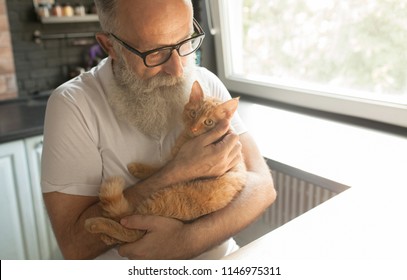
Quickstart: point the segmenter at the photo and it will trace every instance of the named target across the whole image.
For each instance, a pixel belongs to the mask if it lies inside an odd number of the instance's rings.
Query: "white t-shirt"
[[[114,82],[111,62],[111,58],[106,58],[95,68],[65,83],[56,89],[49,99],[46,111],[44,130],[44,144],[42,156],[42,166],[41,183],[43,192],[51,192],[56,191],[74,195],[97,196],[102,181],[111,176],[122,176],[129,187],[139,181],[128,172],[127,165],[131,162],[138,162],[158,166],[163,165],[170,155],[170,151],[182,129],[181,123],[173,130],[159,138],[153,138],[145,135],[136,128],[118,119],[113,112],[106,98],[106,93],[111,87]],[[206,69],[198,67],[196,71],[197,78],[207,90],[205,94],[212,95],[224,100],[230,99],[230,94],[218,78]],[[247,131],[236,112],[231,125],[237,134]]]

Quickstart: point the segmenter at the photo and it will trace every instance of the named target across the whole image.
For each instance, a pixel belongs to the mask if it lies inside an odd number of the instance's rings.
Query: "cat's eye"
[[[195,118],[197,114],[196,115],[196,111],[192,110],[189,112],[189,114],[191,118]]]
[[[204,122],[205,125],[208,126],[212,126],[214,123],[215,122],[211,119],[206,119]]]

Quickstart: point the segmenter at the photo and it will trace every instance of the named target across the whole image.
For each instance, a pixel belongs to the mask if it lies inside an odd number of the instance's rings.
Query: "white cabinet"
[[[18,141],[0,145],[0,184],[2,192],[0,196],[0,214],[1,228],[0,255],[1,259],[31,259],[38,257],[38,248],[35,242],[37,238],[36,236],[35,223],[33,208],[33,204],[28,172],[24,143],[23,141]]]
[[[43,201],[40,182],[41,176],[41,158],[43,142],[43,136],[38,136],[36,137],[32,137],[25,140],[25,147],[29,169],[30,181],[31,185],[32,195],[38,239],[39,251],[39,259],[58,259],[62,257],[57,244]]]
[[[42,145],[42,137],[38,136],[22,140],[0,144],[0,185],[2,192],[0,196],[0,259],[51,259],[60,258],[60,254],[50,227],[48,219],[43,203],[40,185],[40,161]]]

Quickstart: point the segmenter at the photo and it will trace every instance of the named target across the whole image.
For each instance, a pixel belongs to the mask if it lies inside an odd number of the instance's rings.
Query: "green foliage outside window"
[[[276,78],[304,81],[317,84],[350,89],[365,92],[367,97],[384,94],[398,99],[399,103],[407,103],[407,0],[339,0],[335,1],[315,0],[243,0],[243,74],[269,76]]]

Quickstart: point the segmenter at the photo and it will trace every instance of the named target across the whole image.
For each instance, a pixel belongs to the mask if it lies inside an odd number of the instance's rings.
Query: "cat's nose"
[[[198,128],[196,127],[192,127],[191,130],[194,134],[195,133],[198,131]]]

